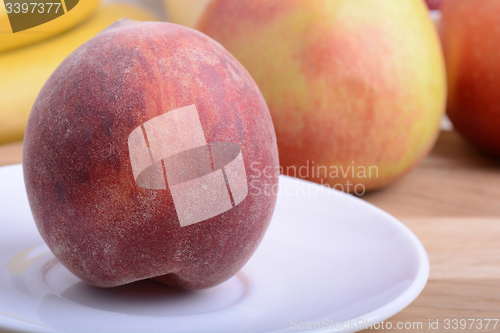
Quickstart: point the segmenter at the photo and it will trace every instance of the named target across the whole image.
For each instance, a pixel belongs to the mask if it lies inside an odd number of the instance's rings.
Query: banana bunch
[[[7,11],[3,1],[0,1],[0,52],[3,52],[40,41],[52,37],[65,31],[77,25],[94,13],[100,4],[100,0],[81,0],[78,4],[69,10],[70,7],[64,6],[60,9],[65,11],[65,14],[55,19],[29,29],[15,33],[12,33]],[[62,4],[66,2],[63,0]]]
[[[142,8],[128,4],[118,3],[112,3],[101,7],[87,20],[77,27],[43,42],[34,44],[6,52],[0,54],[0,144],[22,139],[29,114],[36,98],[43,85],[54,70],[68,55],[86,41],[94,36],[108,26],[121,18],[127,17],[131,19],[140,21],[157,20],[157,18]],[[95,0],[83,0],[82,3],[86,1],[90,2]],[[53,21],[65,18],[63,16]]]

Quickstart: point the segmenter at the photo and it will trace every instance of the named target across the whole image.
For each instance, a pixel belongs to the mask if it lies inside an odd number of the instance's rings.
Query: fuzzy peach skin
[[[457,131],[469,141],[484,151],[500,156],[500,15],[500,2],[495,0],[470,1],[466,0],[443,1],[442,10],[442,17],[440,29],[448,76],[449,92],[447,110],[447,114]]]
[[[58,259],[72,272],[86,282],[99,287],[112,287],[151,277],[179,288],[200,289],[217,285],[234,275],[246,262],[256,249],[268,226],[275,206],[278,176],[260,172],[261,168],[275,169],[278,165],[278,154],[272,121],[264,99],[247,71],[219,44],[197,31],[169,23],[152,22],[144,23],[122,20],[108,28],[73,52],[55,71],[40,92],[29,118],[24,144],[23,167],[27,193],[35,221],[43,238]],[[239,205],[219,215],[181,228],[170,191],[140,188],[135,182],[128,149],[128,138],[132,130],[156,116],[192,104],[196,106],[207,142],[229,142],[239,145],[243,156],[250,193]]]
[[[249,1],[215,0],[206,8],[197,29],[217,40],[245,66],[258,84],[270,109],[276,130],[281,164],[285,173],[298,176],[302,166],[302,178],[346,190],[348,183],[360,185],[358,191],[380,188],[392,182],[416,165],[429,151],[434,144],[445,105],[446,85],[443,59],[437,34],[422,0],[255,0]]]

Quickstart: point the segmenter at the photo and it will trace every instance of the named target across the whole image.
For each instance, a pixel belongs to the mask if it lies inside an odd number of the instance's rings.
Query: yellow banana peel
[[[76,28],[46,41],[12,51],[0,54],[0,144],[19,140],[23,138],[25,128],[30,111],[39,92],[48,78],[61,62],[72,52],[82,44],[111,24],[121,18],[127,17],[134,20],[143,21],[158,20],[155,16],[146,10],[129,4],[112,3],[103,6],[83,24]]]
[[[50,21],[26,30],[13,33],[10,24],[6,9],[3,1],[0,1],[0,52],[3,52],[44,40],[64,32],[77,25],[89,17],[99,6],[101,0],[80,0],[75,7],[68,11],[63,7],[60,9],[65,11],[65,14]]]

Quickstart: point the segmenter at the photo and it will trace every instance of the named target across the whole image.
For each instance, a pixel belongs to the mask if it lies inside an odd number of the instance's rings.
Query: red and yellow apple
[[[208,6],[201,18],[197,29],[217,40],[246,67],[257,83],[269,107],[275,127],[283,172],[342,189],[356,192],[383,187],[400,177],[418,163],[428,152],[434,144],[445,105],[446,87],[443,58],[436,32],[423,0],[309,0],[254,0],[250,1],[214,0]]]
[[[446,63],[449,91],[447,109],[447,114],[455,129],[465,138],[479,148],[485,151],[500,156],[500,18],[498,14],[500,10],[500,1],[494,0],[451,0],[443,2],[440,30]]]
[[[278,154],[272,120],[265,102],[257,86],[243,66],[215,41],[197,31],[169,23],[149,22],[145,24],[123,19],[102,32],[69,55],[54,72],[41,90],[30,114],[24,141],[23,166],[27,193],[34,219],[43,238],[60,262],[84,281],[100,287],[110,287],[150,278],[181,288],[200,289],[217,285],[234,275],[253,254],[267,229],[276,201],[277,175],[264,171],[278,169]],[[183,225],[179,201],[184,212],[201,203],[203,207],[191,212],[185,219],[200,215],[205,217]],[[206,160],[195,158],[192,153],[208,152],[205,142],[211,146],[211,156]],[[177,180],[168,177],[174,163]],[[206,213],[220,208],[220,212],[206,218]],[[176,157],[160,159],[158,153]],[[185,178],[198,173],[198,179]],[[213,198],[206,193],[216,193]]]

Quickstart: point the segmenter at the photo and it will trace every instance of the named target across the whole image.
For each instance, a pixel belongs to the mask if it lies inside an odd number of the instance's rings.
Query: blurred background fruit
[[[422,0],[315,0],[307,1],[281,0],[277,1],[257,0],[248,1],[216,0],[208,5],[197,28],[225,46],[250,72],[259,86],[269,106],[277,133],[280,161],[285,173],[332,186],[352,192],[353,188],[348,189],[349,184],[358,184],[368,189],[380,188],[392,182],[416,165],[429,151],[435,141],[445,106],[446,86],[443,58],[436,31],[429,17],[427,8]]]
[[[165,8],[170,22],[183,25],[191,28],[195,27],[201,15],[208,4],[212,0],[164,0]]]
[[[481,149],[500,156],[500,8],[500,1],[496,0],[444,0],[442,7],[441,34],[444,53],[446,61],[449,90],[447,113],[456,130],[469,141]]]
[[[101,0],[80,0],[72,9],[56,19],[23,31],[12,33],[11,27],[5,6],[3,1],[0,1],[0,52],[2,52],[44,40],[57,35],[79,24],[90,16],[99,6]]]
[[[69,54],[83,43],[117,20],[124,17],[141,21],[156,20],[155,16],[143,8],[129,4],[113,3],[100,7],[97,12],[81,25],[63,34],[59,35],[44,42],[0,54],[0,99],[1,103],[0,114],[0,143],[10,142],[22,139],[29,114],[33,104],[41,88],[55,69]]]
[[[440,9],[441,3],[444,1],[442,0],[425,0],[425,1],[427,5],[430,10],[436,10]]]

